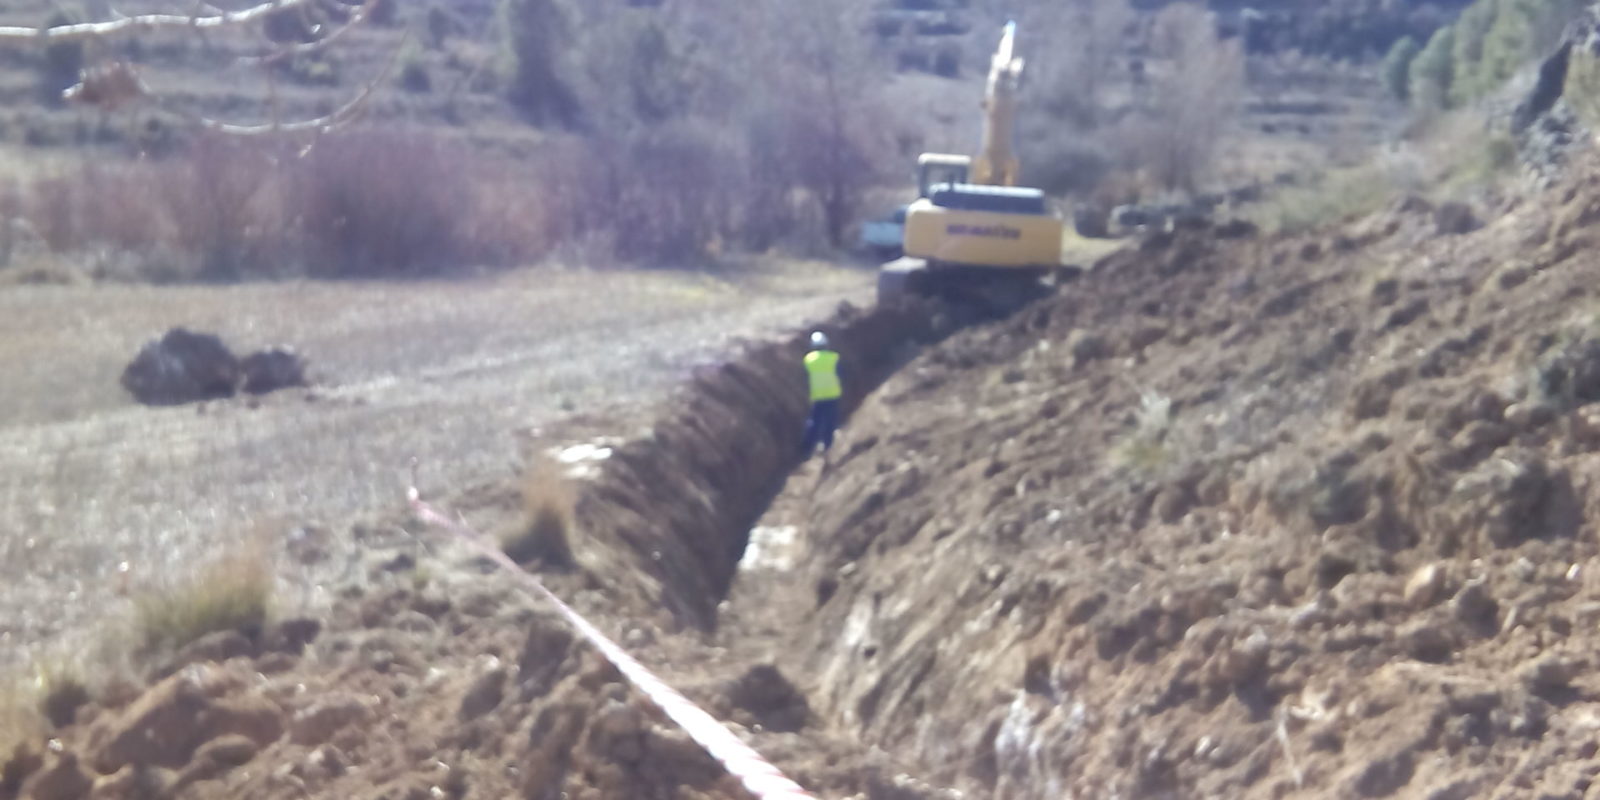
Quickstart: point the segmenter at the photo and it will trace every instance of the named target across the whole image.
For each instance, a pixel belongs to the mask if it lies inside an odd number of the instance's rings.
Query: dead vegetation
[[[145,576],[146,586],[133,597],[137,648],[146,652],[174,651],[209,634],[225,631],[260,632],[273,611],[276,574],[270,550],[258,544],[218,556],[178,575]]]
[[[575,565],[573,539],[578,533],[575,527],[577,492],[557,465],[544,459],[526,468],[522,481],[522,517],[500,535],[500,547],[517,563],[536,562],[545,569],[566,569]]]

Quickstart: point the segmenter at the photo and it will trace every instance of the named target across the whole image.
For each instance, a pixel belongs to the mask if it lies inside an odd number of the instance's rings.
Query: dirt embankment
[[[720,364],[703,368],[666,403],[647,434],[616,448],[598,477],[584,486],[577,511],[588,568],[605,584],[608,595],[636,609],[669,611],[661,623],[711,629],[715,625],[717,605],[724,599],[752,527],[800,461],[800,436],[809,407],[801,364],[809,331],[802,331],[783,341],[752,343]],[[924,346],[949,333],[951,324],[930,305],[912,304],[866,311],[846,304],[814,329],[826,331],[847,372],[844,412],[848,417],[887,376]]]
[[[1485,211],[1490,223],[1473,232],[1417,201],[1318,236],[1230,244],[1201,235],[1156,239],[1005,324],[963,331],[902,369],[857,415],[832,478],[782,494],[762,526],[795,525],[806,548],[786,595],[764,580],[736,585],[724,623],[730,636],[762,630],[805,659],[802,684],[822,720],[920,765],[939,783],[1010,800],[1064,797],[1593,797],[1600,766],[1593,744],[1600,694],[1594,663],[1600,483],[1600,383],[1590,227],[1600,198],[1591,172],[1553,192]]]

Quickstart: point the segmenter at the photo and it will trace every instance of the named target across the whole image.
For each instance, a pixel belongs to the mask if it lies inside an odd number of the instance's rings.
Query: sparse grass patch
[[[70,660],[54,659],[35,662],[34,689],[39,710],[55,727],[64,727],[71,724],[78,708],[90,701],[90,696],[88,679],[81,665]]]
[[[544,461],[529,467],[524,476],[522,488],[522,515],[519,521],[501,534],[500,543],[505,553],[520,564],[538,559],[548,566],[561,568],[570,567],[574,562],[571,539],[574,533],[576,498],[574,489],[555,465]]]
[[[1432,194],[1438,199],[1455,198],[1470,189],[1496,184],[1514,171],[1518,163],[1516,144],[1509,134],[1499,131],[1477,131],[1453,144],[1447,157],[1448,165]]]
[[[1386,171],[1373,165],[1331,171],[1306,185],[1288,189],[1274,195],[1259,207],[1254,216],[1263,229],[1271,233],[1294,234],[1341,222],[1379,210],[1399,193],[1399,189]]]
[[[263,548],[250,547],[240,552],[229,553],[201,566],[192,574],[149,590],[134,598],[137,646],[148,652],[180,648],[210,633],[228,630],[255,631],[265,623],[271,610],[274,588],[272,565]]]
[[[78,709],[91,700],[87,671],[80,660],[59,656],[42,656],[35,659],[28,671],[0,679],[0,765],[16,745],[53,727],[60,728],[71,724]]]
[[[40,711],[36,690],[28,681],[18,680],[0,681],[0,765],[4,764],[15,748],[43,732],[45,728],[45,721]]]
[[[1166,438],[1172,421],[1170,397],[1151,391],[1141,390],[1141,401],[1139,409],[1135,413],[1135,426],[1115,443],[1108,454],[1114,466],[1128,468],[1143,473],[1154,473],[1172,461],[1173,455]]]

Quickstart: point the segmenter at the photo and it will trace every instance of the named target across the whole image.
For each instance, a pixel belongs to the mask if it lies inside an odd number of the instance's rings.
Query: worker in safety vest
[[[803,361],[808,377],[811,408],[804,432],[803,446],[805,459],[814,456],[817,445],[821,444],[825,453],[830,448],[839,422],[842,385],[839,366],[840,354],[830,349],[827,336],[819,331],[811,335],[812,348],[804,357]]]

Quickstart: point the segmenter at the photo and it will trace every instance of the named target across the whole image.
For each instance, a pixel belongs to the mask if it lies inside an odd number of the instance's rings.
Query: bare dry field
[[[453,283],[302,283],[206,287],[19,287],[0,293],[0,541],[0,669],[21,663],[35,645],[66,642],[117,608],[121,596],[151,576],[168,573],[254,536],[283,537],[302,525],[330,524],[397,503],[416,457],[428,486],[462,486],[506,477],[523,455],[520,442],[562,419],[625,427],[628,412],[725,348],[730,338],[799,325],[845,299],[862,300],[870,291],[870,273],[819,265],[793,265],[726,278],[686,273],[538,271]],[[290,343],[312,361],[314,388],[171,409],[138,407],[118,386],[119,372],[143,342],[176,324],[216,332],[237,352],[275,343]]]

